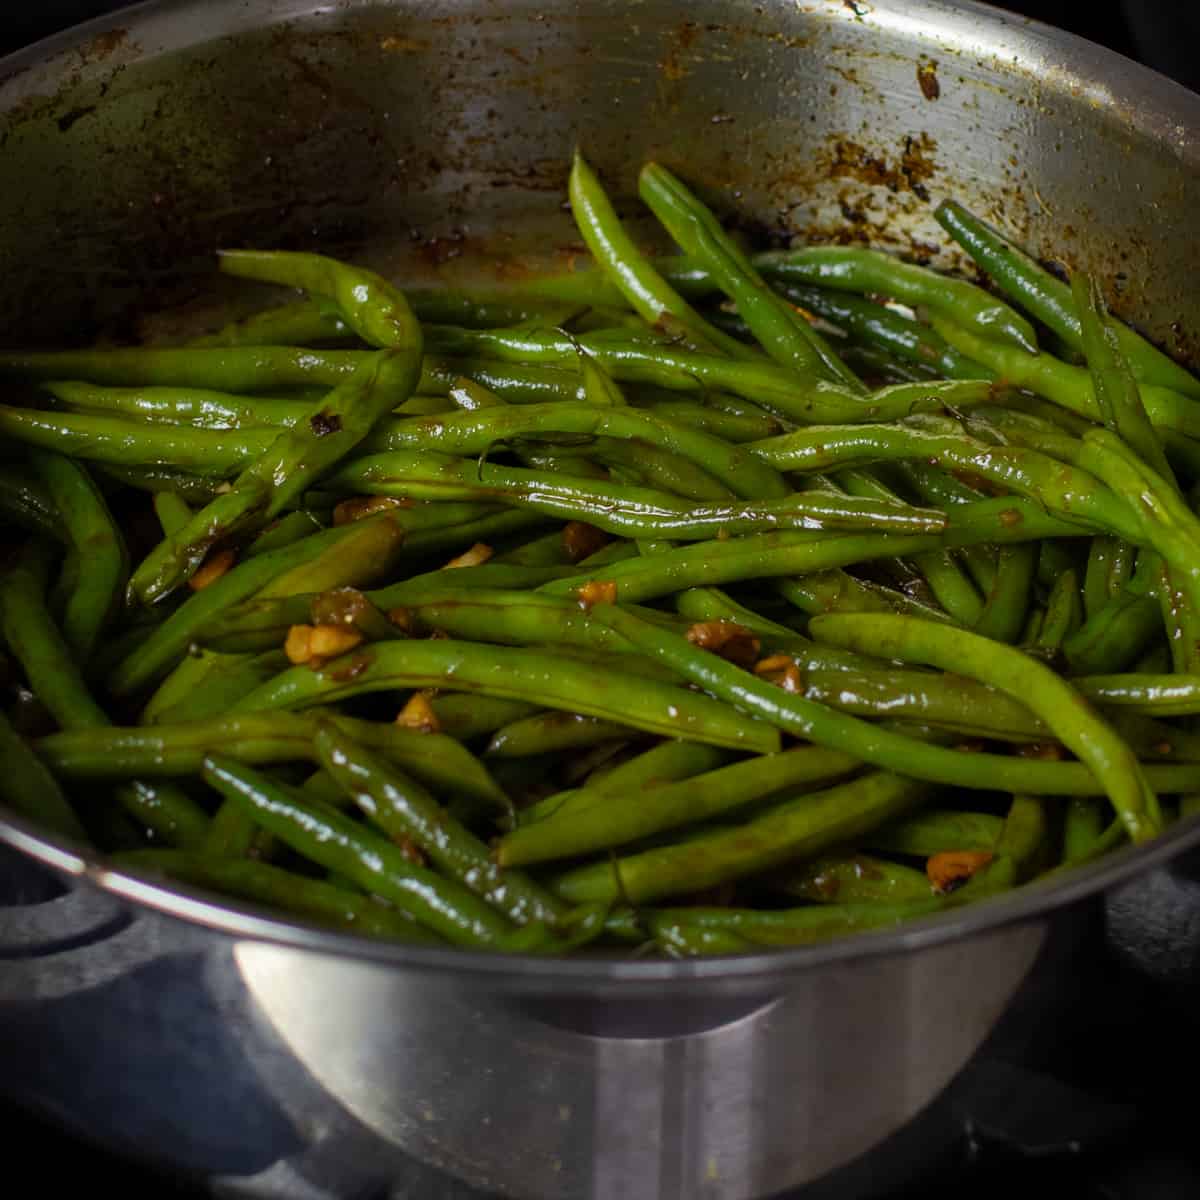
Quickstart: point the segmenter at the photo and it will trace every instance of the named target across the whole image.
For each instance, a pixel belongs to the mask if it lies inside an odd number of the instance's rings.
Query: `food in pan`
[[[569,182],[571,208],[594,262],[575,272],[473,291],[401,287],[367,269],[315,254],[237,249],[219,256],[224,273],[299,290],[303,297],[180,344],[2,352],[0,504],[10,531],[0,593],[6,684],[0,798],[47,830],[99,848],[116,864],[373,937],[530,953],[738,954],[816,941],[944,912],[1062,872],[1192,814],[1200,787],[1200,525],[1191,505],[1200,470],[1200,381],[1107,313],[1096,281],[1053,276],[952,200],[936,216],[991,281],[988,288],[867,249],[829,245],[751,252],[664,166],[643,167],[639,194],[683,253],[652,259],[625,231],[595,172],[577,155]]]

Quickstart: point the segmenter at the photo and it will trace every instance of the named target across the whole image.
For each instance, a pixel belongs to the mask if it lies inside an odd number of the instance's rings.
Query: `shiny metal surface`
[[[578,140],[616,188],[629,194],[637,164],[653,155],[680,169],[717,208],[762,231],[863,239],[952,266],[930,214],[941,195],[958,195],[1042,254],[1095,269],[1112,282],[1114,305],[1167,347],[1189,355],[1200,321],[1194,285],[1200,263],[1200,100],[1112,54],[978,6],[910,0],[674,4],[607,0],[541,6],[525,0],[211,0],[146,4],[8,60],[0,84],[0,161],[16,186],[0,190],[0,323],[5,341],[81,339],[126,325],[136,309],[170,302],[200,305],[211,288],[210,251],[224,244],[321,245],[371,257],[401,273],[454,277],[490,260],[561,260],[576,250],[561,204],[569,148]],[[95,1136],[200,1173],[222,1194],[348,1197],[402,1178],[407,1153],[472,1183],[519,1197],[753,1197],[801,1184],[866,1151],[918,1112],[974,1054],[1031,968],[1050,929],[1072,905],[1200,841],[1195,823],[1061,883],[900,932],[769,956],[698,963],[514,961],[364,944],[129,879],[7,820],[0,838],[69,880],[66,895],[0,907],[0,1049],[14,1065],[0,1085]],[[933,68],[939,87],[919,87],[920,67]]]

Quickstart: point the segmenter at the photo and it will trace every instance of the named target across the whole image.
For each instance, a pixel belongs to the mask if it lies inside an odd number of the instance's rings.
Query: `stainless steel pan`
[[[122,327],[140,307],[204,299],[212,249],[223,244],[330,245],[411,272],[470,273],[482,256],[554,259],[574,250],[561,205],[568,151],[578,141],[620,191],[650,155],[679,168],[717,208],[767,232],[858,238],[953,266],[929,213],[941,195],[959,196],[1045,256],[1088,267],[1112,282],[1112,303],[1162,344],[1187,356],[1200,321],[1194,282],[1200,269],[1200,99],[1098,47],[977,5],[918,0],[730,0],[534,3],[523,0],[177,0],[144,4],[7,60],[0,85],[0,325],[8,342],[73,340]],[[812,1181],[862,1157],[910,1121],[973,1058],[1031,971],[1065,971],[1060,951],[1096,896],[1158,869],[1200,838],[1192,823],[1058,883],[891,933],[761,957],[693,963],[517,960],[367,944],[121,876],[11,818],[0,829],[13,852],[0,872],[0,1018],[3,1088],[92,1137],[201,1176],[222,1194],[348,1197],[400,1177],[407,1154],[477,1186],[518,1197],[754,1197]]]

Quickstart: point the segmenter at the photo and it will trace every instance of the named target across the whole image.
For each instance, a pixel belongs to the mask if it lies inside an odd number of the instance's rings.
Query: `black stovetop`
[[[895,1178],[894,1200],[953,1193],[977,1200],[1010,1200],[1021,1193],[1050,1194],[1075,1200],[1179,1200],[1200,1195],[1200,1144],[1187,1094],[1200,1066],[1200,1010],[1183,1003],[1158,981],[1120,961],[1109,950],[1099,913],[1080,976],[1071,981],[1079,996],[1070,1021],[1033,1060],[1005,1058],[1003,1046],[979,1059],[921,1121],[941,1126],[936,1160],[918,1163]],[[36,1180],[40,1193],[53,1196],[104,1190],[106,1184],[126,1197],[154,1196],[165,1200],[202,1194],[184,1181],[160,1177],[60,1132],[52,1123],[0,1103],[0,1139],[8,1178]],[[1200,57],[1195,55],[1200,16],[1176,0],[1096,0],[1085,7],[1074,0],[1013,0],[1005,6],[1085,35],[1200,88]],[[0,25],[0,53],[76,22],[122,7],[111,0],[46,0],[5,14]],[[393,1191],[391,1200],[481,1200],[415,1165],[411,1182]],[[852,1173],[838,1181],[838,1194],[857,1196],[861,1190]],[[824,1200],[835,1192],[821,1185],[812,1194]]]

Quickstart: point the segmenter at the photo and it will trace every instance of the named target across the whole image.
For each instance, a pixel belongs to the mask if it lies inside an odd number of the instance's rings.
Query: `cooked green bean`
[[[364,936],[422,945],[443,945],[443,940],[402,912],[381,903],[376,898],[258,861],[218,858],[179,851],[139,850],[112,855],[113,865],[153,876],[161,876],[313,919],[327,925]]]
[[[935,213],[935,217],[1007,294],[1076,350],[1084,349],[1079,317],[1072,300],[1071,289],[1044,269],[955,201],[945,199]],[[1128,327],[1119,326],[1115,329],[1119,345],[1140,380],[1200,397],[1200,382]]]
[[[319,721],[332,721],[348,735],[437,791],[499,811],[506,807],[506,797],[477,758],[449,736],[421,733],[392,724],[361,720],[320,711],[312,714],[260,713],[194,720],[178,724],[65,731],[40,738],[36,752],[56,772],[70,779],[115,778],[135,774],[162,779],[196,774],[205,754],[217,750],[251,766],[313,760]]]
[[[573,903],[614,903],[622,899],[635,904],[696,891],[767,870],[856,837],[890,817],[908,811],[928,796],[931,789],[923,782],[878,771],[835,787],[791,798],[738,828],[616,859],[578,867],[553,879],[553,890]],[[514,839],[524,830],[505,836]]]
[[[369,892],[377,893],[426,927],[455,944],[481,948],[537,949],[548,941],[545,930],[530,925],[522,937],[514,937],[514,926],[462,885],[412,863],[396,845],[329,808],[316,809],[299,795],[256,771],[216,754],[203,760],[203,778],[227,800],[242,805],[256,821],[304,857],[355,882]]]
[[[504,865],[520,865],[572,857],[626,844],[681,825],[702,821],[743,806],[781,790],[830,781],[856,771],[860,763],[848,755],[812,746],[725,766],[708,773],[640,792],[615,794],[607,790],[586,807],[576,801],[569,809],[510,831],[501,838],[496,849],[497,860]]]
[[[978,635],[906,617],[829,614],[809,623],[813,636],[859,652],[897,658],[967,674],[1020,698],[1100,779],[1133,840],[1144,841],[1160,830],[1157,800],[1130,749],[1090,707],[1079,692],[1046,667],[1017,650],[1006,648]]]
[[[240,712],[308,707],[374,691],[449,685],[503,698],[534,701],[544,706],[619,721],[635,729],[671,737],[682,737],[759,753],[773,753],[778,746],[778,732],[762,722],[745,718],[711,699],[644,678],[631,693],[626,674],[565,656],[503,646],[485,646],[448,639],[422,642],[380,643],[362,648],[315,671],[308,667],[293,668],[243,699],[234,710]]]
[[[4,714],[0,711],[0,760],[5,768],[0,773],[0,799],[21,815],[38,822],[54,832],[83,844],[90,840],[81,822],[60,788],[58,782],[20,734],[15,731]]]

